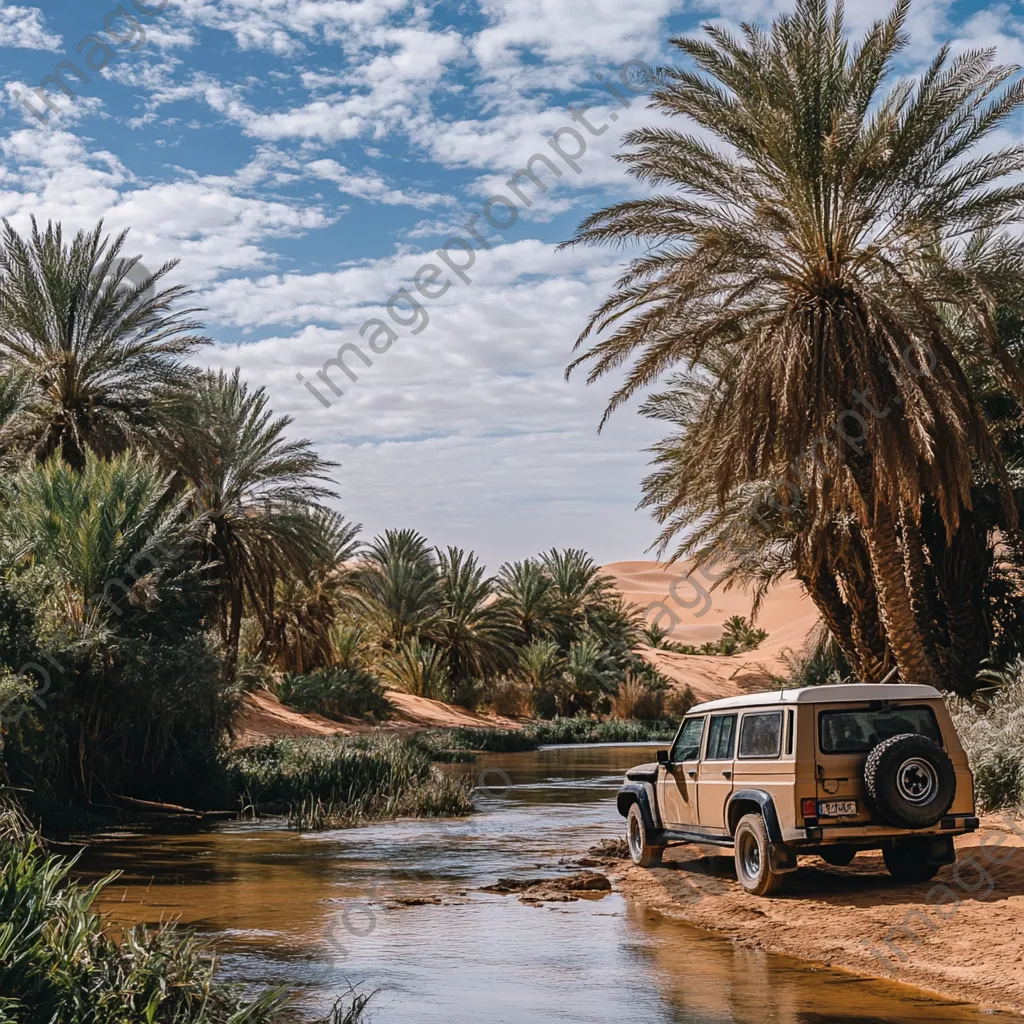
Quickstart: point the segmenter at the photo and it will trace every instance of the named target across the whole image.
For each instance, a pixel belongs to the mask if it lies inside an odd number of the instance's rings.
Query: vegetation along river
[[[1020,1020],[927,999],[914,991],[770,956],[694,930],[632,905],[617,894],[567,903],[524,905],[517,897],[478,891],[502,876],[530,877],[567,871],[558,861],[623,832],[612,798],[625,768],[650,756],[649,748],[598,745],[483,757],[474,765],[451,766],[483,778],[489,792],[480,799],[480,813],[464,819],[405,821],[358,829],[301,835],[283,830],[280,823],[230,823],[199,834],[123,834],[98,838],[79,866],[91,878],[119,869],[125,874],[105,891],[100,908],[122,924],[179,918],[218,944],[223,972],[242,982],[278,982],[301,990],[310,1011],[324,1007],[350,984],[378,991],[370,1018],[376,1024],[534,1024],[639,1021],[648,1024],[846,1024]]]

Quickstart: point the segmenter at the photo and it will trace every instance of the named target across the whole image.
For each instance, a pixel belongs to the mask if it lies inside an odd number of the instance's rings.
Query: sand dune
[[[334,735],[351,735],[368,732],[415,730],[419,728],[452,728],[464,726],[502,728],[519,728],[521,723],[496,715],[473,712],[464,708],[390,689],[386,694],[395,707],[395,717],[379,725],[356,721],[338,722],[314,713],[302,713],[284,705],[269,691],[259,690],[245,695],[240,709],[234,720],[234,741],[236,745],[258,742],[269,737],[320,737]]]
[[[800,650],[819,617],[800,582],[791,579],[773,590],[763,605],[755,623],[770,634],[755,652],[729,657],[679,655],[659,650],[647,651],[648,659],[673,680],[689,684],[700,701],[772,686],[767,674],[784,668],[780,655],[785,649]],[[688,561],[667,565],[653,561],[629,561],[606,564],[605,569],[625,598],[647,611],[647,619],[669,630],[671,640],[697,645],[720,638],[725,620],[736,614],[751,618],[751,596],[740,590],[711,590],[712,580],[699,573],[691,575]]]

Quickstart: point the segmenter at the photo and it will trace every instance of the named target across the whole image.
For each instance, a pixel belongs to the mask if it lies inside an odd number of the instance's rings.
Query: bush
[[[531,708],[531,695],[528,687],[518,680],[510,676],[503,676],[490,683],[485,692],[484,706],[496,714],[508,717],[518,717],[527,715]]]
[[[383,720],[391,717],[395,708],[386,696],[383,684],[371,673],[363,669],[334,666],[306,675],[287,674],[274,689],[281,702],[302,712],[315,712],[334,719],[350,717]]]
[[[1018,659],[1004,671],[983,673],[980,677],[997,684],[998,688],[990,692],[987,701],[970,702],[958,697],[947,698],[949,708],[962,743],[967,753],[974,776],[977,802],[982,809],[990,811],[1005,807],[1016,807],[1024,804],[1024,744],[1020,741],[1024,733],[1024,659]]]
[[[215,958],[190,934],[165,925],[151,931],[137,925],[118,942],[105,934],[100,917],[91,907],[110,878],[86,888],[69,880],[74,861],[45,856],[11,813],[0,813],[0,1021],[22,1024],[51,1024],[55,1021],[95,1024],[231,1024],[281,1021],[287,997],[281,990],[270,990],[253,999],[245,999],[237,988],[215,980]],[[351,1005],[337,1005],[324,1024],[353,1024],[361,1018],[368,997],[356,995]]]
[[[697,702],[696,698],[689,684],[685,684],[681,689],[672,689],[666,697],[664,705],[664,713],[667,718],[677,722],[681,720]]]
[[[652,685],[642,677],[629,674],[620,685],[617,692],[610,699],[611,714],[613,718],[630,720],[639,719],[647,720],[662,719],[664,712],[665,690]]]
[[[443,774],[432,762],[430,754],[418,740],[371,737],[323,739],[278,739],[237,749],[229,754],[225,765],[231,785],[240,801],[260,812],[287,813],[294,826],[302,828],[332,827],[405,816],[434,816],[466,814],[472,810],[469,783]]]
[[[578,744],[605,742],[616,743],[659,741],[672,738],[676,730],[676,723],[662,720],[650,721],[627,721],[616,719],[602,722],[590,717],[556,718],[531,725],[519,730],[459,728],[426,732],[419,735],[415,740],[436,759],[453,760],[459,751],[510,753],[534,750],[545,745]]]

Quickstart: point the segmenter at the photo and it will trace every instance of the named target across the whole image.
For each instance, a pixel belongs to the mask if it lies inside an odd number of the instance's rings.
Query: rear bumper
[[[888,840],[909,837],[960,835],[976,831],[980,825],[977,816],[954,815],[943,819],[934,826],[926,829],[899,829],[884,825],[824,823],[784,831],[782,841],[796,845],[818,845],[834,843],[868,845]]]

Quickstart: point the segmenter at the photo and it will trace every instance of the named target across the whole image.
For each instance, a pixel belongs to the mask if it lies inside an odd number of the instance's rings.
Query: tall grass
[[[216,978],[214,956],[191,935],[167,924],[150,931],[139,925],[117,942],[104,931],[101,917],[92,909],[98,895],[115,876],[90,886],[81,886],[68,879],[74,862],[45,854],[11,814],[0,813],[0,1020],[6,1024],[247,1024],[268,1024],[285,1020],[286,993],[273,988],[251,999]],[[337,1004],[323,1024],[354,1024],[363,1016],[368,996],[353,993],[351,1002]]]
[[[968,755],[974,777],[977,802],[983,810],[1024,806],[1024,683],[1024,659],[1018,659],[1003,671],[982,673],[981,677],[996,686],[982,700],[973,702],[954,697],[948,699],[949,708],[962,743]]]
[[[676,731],[676,723],[669,721],[631,721],[615,719],[600,721],[587,717],[557,718],[531,725],[519,730],[457,728],[421,733],[415,740],[436,758],[448,760],[462,759],[443,755],[461,752],[525,752],[546,745],[610,742],[620,743],[670,740]]]
[[[413,738],[358,737],[334,739],[279,739],[240,748],[229,755],[226,767],[232,787],[243,802],[262,812],[287,814],[292,825],[302,829],[346,826],[407,816],[451,816],[469,813],[472,808],[469,783],[446,775],[435,766],[428,750]]]

